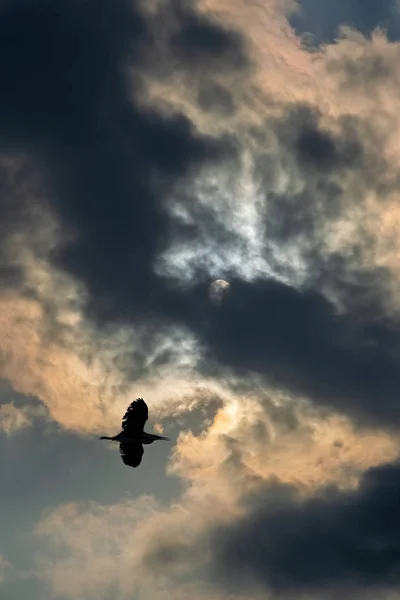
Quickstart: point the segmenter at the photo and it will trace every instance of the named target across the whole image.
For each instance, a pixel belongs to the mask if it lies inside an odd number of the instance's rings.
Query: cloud
[[[157,505],[153,499],[143,497],[139,503],[130,501],[109,507],[103,507],[92,504],[82,509],[74,504],[66,505],[48,517],[38,528],[38,534],[48,539],[50,553],[56,553],[68,551],[67,558],[48,565],[47,561],[42,563],[42,573],[47,580],[51,581],[56,595],[90,598],[100,590],[111,593],[114,584],[119,581],[118,590],[125,590],[125,595],[139,592],[133,585],[131,574],[135,573],[139,567],[138,558],[141,543],[140,524],[145,522],[146,516],[154,511]],[[74,555],[68,555],[72,546],[74,550]],[[56,529],[60,533],[55,537]],[[141,584],[137,580],[137,588]]]
[[[199,335],[206,340],[210,349],[210,364],[214,365],[214,356],[227,367],[233,367],[240,374],[255,372],[265,376],[266,381],[309,397],[321,404],[344,411],[361,422],[367,420],[388,426],[396,421],[397,376],[398,371],[396,353],[397,328],[391,324],[387,327],[380,324],[370,327],[353,322],[337,314],[330,303],[320,295],[311,291],[299,291],[275,282],[260,280],[250,283],[231,280],[231,291],[222,309],[215,312],[208,326],[199,331]]]
[[[236,170],[235,174],[203,180],[204,190],[198,185],[172,204],[173,217],[182,224],[182,234],[177,227],[175,242],[163,257],[162,271],[186,281],[222,276],[237,283],[222,310],[214,313],[207,307],[200,307],[196,314],[182,310],[179,315],[202,339],[214,368],[216,360],[243,373],[251,371],[264,374],[268,383],[274,382],[352,415],[357,420],[389,424],[393,420],[397,385],[397,297],[398,276],[395,264],[397,252],[395,237],[390,234],[388,224],[395,217],[399,179],[388,126],[393,116],[393,107],[385,107],[381,112],[388,120],[369,121],[366,116],[372,108],[365,106],[365,113],[346,113],[339,96],[340,117],[299,102],[283,103],[275,116],[264,119],[265,132],[257,129],[261,142],[254,145],[250,169]],[[358,50],[367,65],[375,58],[383,67],[383,77],[396,51],[379,33],[369,42],[359,35],[351,34],[323,56],[327,75],[332,76],[335,53],[340,76],[346,72],[346,59],[351,60],[350,48]],[[352,94],[360,91],[361,81],[356,79],[351,88]],[[236,197],[238,205],[246,198],[246,210],[240,209],[236,218]],[[365,80],[370,81],[375,76],[366,69]],[[335,83],[340,94],[342,83],[340,78]],[[192,286],[193,295],[199,296],[199,288]],[[373,369],[380,364],[381,376]],[[188,293],[186,303],[191,304],[192,296]],[[279,328],[280,314],[285,328]]]
[[[180,6],[176,4],[175,9],[172,13],[178,23],[178,30],[172,33],[169,42],[172,53],[179,61],[190,69],[199,68],[204,71],[204,60],[212,71],[225,70],[230,69],[234,71],[239,71],[249,66],[245,46],[245,39],[240,33],[221,26],[207,16],[189,8],[189,4]]]
[[[93,503],[85,505],[70,504],[61,507],[44,518],[35,531],[42,546],[36,562],[36,575],[46,583],[52,594],[72,598],[84,598],[88,600],[98,597],[99,593],[123,599],[134,596],[142,600],[154,598],[162,600],[173,595],[181,600],[208,597],[219,599],[220,595],[195,579],[188,579],[188,572],[178,567],[171,575],[155,574],[143,565],[143,553],[156,542],[159,548],[168,538],[169,532],[175,535],[177,524],[185,519],[185,540],[195,539],[199,521],[186,519],[184,509],[176,505],[168,515],[152,498],[143,497],[135,501],[127,500],[108,507]]]
[[[100,283],[105,280],[114,288],[113,303],[117,302],[118,288],[122,286],[120,293],[131,293],[134,288],[138,307],[144,303],[137,297],[140,289],[147,295],[152,261],[166,229],[162,208],[162,199],[174,180],[180,178],[194,165],[217,160],[231,149],[227,141],[199,135],[183,113],[168,117],[140,103],[140,69],[145,62],[140,51],[152,40],[151,25],[135,3],[119,0],[111,6],[108,2],[84,4],[60,1],[40,6],[32,0],[22,0],[16,5],[6,4],[2,9],[2,24],[7,35],[2,36],[3,54],[10,58],[0,71],[7,92],[0,107],[0,119],[6,123],[5,140],[13,147],[36,153],[37,166],[46,182],[48,205],[61,221],[64,232],[74,237],[74,243],[66,242],[63,249],[55,249],[54,260],[75,275],[84,279],[93,295],[98,295]],[[188,38],[185,32],[190,27],[198,32],[198,50],[209,48],[209,37],[217,44],[210,55],[224,54],[229,61],[233,44],[230,35],[188,10],[177,16],[178,36],[175,42],[176,50],[190,56]],[[33,43],[36,38],[41,40],[40,47]],[[103,27],[96,27],[95,22],[103,23]],[[135,82],[131,86],[131,72]],[[119,236],[112,235],[118,228]]]
[[[397,493],[399,471],[397,463],[373,468],[364,475],[357,490],[350,492],[343,492],[330,488],[310,499],[302,499],[293,488],[274,485],[266,486],[265,495],[259,495],[243,519],[226,529],[222,528],[215,530],[212,536],[215,552],[214,559],[222,582],[229,581],[237,585],[261,582],[267,589],[298,594],[317,592],[334,598],[337,593],[359,595],[369,588],[375,590],[380,586],[382,591],[398,587],[398,553]]]
[[[3,292],[0,299],[1,311],[0,374],[2,378],[9,380],[18,392],[39,398],[49,410],[49,416],[67,428],[83,432],[98,432],[107,420],[115,428],[120,426],[121,415],[139,387],[142,393],[153,395],[153,408],[170,400],[183,410],[183,398],[188,395],[187,373],[191,371],[198,352],[195,340],[177,327],[156,328],[138,327],[134,328],[112,327],[105,332],[98,332],[84,313],[87,291],[84,285],[61,270],[52,266],[49,257],[60,240],[59,227],[56,220],[40,210],[35,215],[35,205],[29,220],[29,228],[16,228],[8,238],[4,253],[7,261],[20,275],[19,281]],[[17,419],[28,416],[25,409],[19,409]],[[29,164],[18,166],[30,175]],[[8,427],[11,419],[10,406],[7,416]],[[161,374],[163,374],[163,395],[161,391]]]
[[[135,594],[140,600],[152,597],[161,599],[172,593],[178,598],[205,596],[218,599],[259,597],[253,588],[224,591],[213,579],[210,569],[219,548],[219,544],[208,545],[214,531],[233,531],[252,511],[252,502],[262,504],[270,479],[285,482],[295,495],[299,489],[299,500],[306,503],[323,494],[327,484],[337,485],[338,494],[355,490],[363,470],[382,461],[394,459],[398,454],[396,438],[374,432],[359,434],[345,421],[333,416],[316,415],[312,407],[270,395],[270,412],[267,418],[263,404],[254,396],[233,398],[226,390],[223,403],[208,429],[195,436],[190,432],[181,432],[169,470],[182,479],[182,494],[166,507],[151,497],[126,498],[112,505],[102,505],[97,502],[71,503],[46,512],[35,530],[36,556],[35,572],[39,580],[47,583],[53,594],[73,598],[96,598],[99,593],[112,594],[121,600]]]
[[[182,433],[169,470],[185,479],[206,482],[214,480],[232,499],[241,495],[248,485],[256,484],[272,477],[311,492],[315,489],[332,482],[344,488],[357,484],[360,474],[371,466],[395,459],[398,454],[396,435],[392,437],[382,431],[371,430],[359,431],[347,419],[328,412],[319,412],[301,398],[294,399],[276,391],[263,390],[256,393],[230,397],[225,395],[225,401],[206,431],[197,436],[190,431]]]
[[[1,7],[3,56],[9,57],[0,66],[5,93],[0,104],[0,122],[4,123],[1,165],[3,171],[0,210],[6,224],[1,247],[2,314],[1,375],[11,381],[20,392],[37,396],[49,407],[51,416],[68,428],[98,429],[116,393],[124,394],[115,414],[119,414],[134,381],[145,390],[155,390],[156,378],[168,367],[171,391],[188,387],[172,368],[176,356],[181,369],[189,371],[198,352],[192,335],[179,323],[164,320],[156,314],[169,286],[151,270],[153,262],[168,235],[168,221],[162,204],[169,189],[191,171],[210,161],[224,160],[235,152],[230,139],[202,135],[184,114],[165,115],[144,103],[144,70],[151,72],[154,65],[146,62],[152,53],[142,49],[155,48],[160,14],[153,14],[130,2],[72,3],[61,0],[40,5],[33,0],[22,0],[16,4],[6,3]],[[171,4],[171,27],[164,45],[183,65],[188,55],[192,69],[199,51],[217,59],[217,70],[236,53],[231,69],[246,69],[245,49],[235,47],[241,36],[214,24],[191,9],[179,9]],[[196,33],[196,47],[189,53],[193,38],[188,41],[188,30]],[[209,41],[213,39],[215,47],[210,53]],[[76,409],[71,411],[71,397]]]
[[[192,366],[204,356],[230,368],[261,373],[267,380],[361,419],[387,424],[397,419],[394,397],[397,386],[396,323],[392,316],[396,274],[385,261],[374,232],[377,202],[385,202],[389,213],[398,188],[398,174],[386,144],[388,130],[367,120],[363,114],[347,114],[339,93],[336,116],[314,96],[278,94],[273,72],[269,91],[260,84],[260,51],[251,44],[258,40],[257,28],[250,31],[246,44],[241,37],[237,4],[224,26],[210,14],[173,4],[167,9],[154,6],[145,10],[119,0],[112,9],[105,3],[80,7],[59,1],[57,11],[46,5],[50,17],[44,25],[35,2],[22,1],[18,15],[9,4],[3,9],[8,28],[29,26],[42,40],[43,49],[56,36],[58,45],[43,63],[38,49],[30,53],[10,35],[3,43],[15,44],[15,69],[21,82],[32,70],[39,72],[28,123],[18,129],[18,103],[24,102],[17,83],[9,82],[9,100],[2,109],[9,125],[6,138],[33,154],[30,165],[41,184],[40,194],[26,187],[20,194],[13,178],[6,180],[5,200],[15,196],[17,239],[6,237],[5,264],[28,279],[30,294],[46,279],[65,284],[74,296],[72,313],[60,295],[43,309],[43,297],[34,307],[30,299],[11,303],[37,315],[51,332],[62,330],[63,353],[81,349],[68,363],[84,380],[93,377],[86,364],[112,330],[119,331],[112,339],[130,338],[123,347],[134,346],[130,372],[120,354],[112,366],[124,363],[123,376],[131,380],[149,371],[149,364],[174,362],[172,348],[187,344],[194,348]],[[238,134],[228,122],[211,136],[212,118],[185,114],[185,104],[163,112],[148,90],[162,78],[155,65],[164,47],[166,64],[173,56],[186,72],[187,87],[199,94],[203,89],[196,73],[199,54],[211,53],[209,72],[221,86],[221,72],[243,73],[252,90],[243,103],[247,111],[233,114]],[[370,41],[350,36],[319,55],[318,67],[332,86],[344,94],[333,64],[347,66],[351,49],[379,59],[379,64],[391,65],[390,46],[378,36]],[[216,276],[236,282],[221,312],[210,306],[204,287]],[[30,194],[37,214],[54,222],[52,243],[36,248],[40,236],[25,205]],[[292,67],[288,56],[302,58],[312,74],[309,60],[290,34],[282,37],[282,51],[287,59],[281,74],[289,80]],[[266,9],[277,16],[271,36],[290,31],[284,16],[271,4]],[[26,232],[30,235],[28,258],[15,260],[16,241],[26,243]],[[75,327],[55,324],[53,315],[62,309],[64,319],[77,319]],[[91,14],[108,15],[103,28],[94,28]],[[161,38],[156,38],[165,12],[168,27]],[[169,348],[150,359],[155,347],[166,343]],[[238,332],[238,348],[232,344],[233,322]],[[39,396],[38,384],[23,389]],[[92,406],[98,406],[98,391],[94,386]],[[383,211],[382,226],[388,229],[388,214]],[[254,7],[247,18],[253,23],[257,12]],[[72,120],[66,125],[61,116],[67,112]],[[254,106],[257,86],[260,110]],[[37,278],[39,254],[42,274]],[[110,371],[102,364],[105,380]],[[234,97],[244,90],[234,87]],[[75,41],[85,38],[86,46]]]
[[[89,503],[70,502],[71,491],[61,506],[48,508],[34,534],[36,574],[53,595],[92,599],[102,595],[120,598],[262,598],[270,587],[283,593],[328,593],[335,585],[384,588],[397,566],[396,519],[392,512],[399,466],[371,468],[398,459],[399,315],[398,214],[398,47],[378,31],[370,37],[345,28],[337,42],[307,51],[292,27],[294,2],[267,1],[262,5],[214,0],[198,3],[81,2],[21,0],[0,8],[0,73],[5,91],[0,102],[2,132],[0,225],[0,374],[22,393],[39,398],[53,420],[69,431],[87,434],[119,427],[122,414],[134,394],[149,398],[151,416],[163,430],[196,419],[194,431],[181,431],[168,470],[183,486],[169,507],[149,496],[107,504],[108,495]],[[248,567],[251,575],[241,590],[225,588],[215,574],[232,576],[232,564]],[[8,405],[0,413],[0,427],[11,429],[26,423],[27,411]],[[215,278],[227,278],[231,289],[218,307],[209,301],[209,284]]]
[[[18,408],[12,403],[0,404],[0,431],[2,431],[9,436],[31,425],[32,419],[38,416],[45,416],[45,411],[39,409],[41,408],[27,407]]]

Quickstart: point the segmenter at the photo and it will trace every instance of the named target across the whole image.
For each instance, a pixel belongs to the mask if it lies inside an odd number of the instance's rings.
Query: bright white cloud
[[[184,191],[177,190],[170,200],[169,207],[171,217],[178,222],[196,228],[196,235],[190,240],[174,242],[166,252],[159,257],[157,271],[163,275],[174,277],[187,284],[194,280],[198,272],[206,272],[211,279],[223,278],[232,275],[250,281],[260,277],[265,278],[273,278],[280,281],[301,283],[304,279],[306,265],[299,252],[294,246],[279,247],[271,236],[269,240],[266,218],[267,203],[265,195],[266,192],[258,178],[252,158],[248,155],[243,158],[242,167],[235,170],[215,171],[211,169],[202,173],[191,185],[186,182]]]

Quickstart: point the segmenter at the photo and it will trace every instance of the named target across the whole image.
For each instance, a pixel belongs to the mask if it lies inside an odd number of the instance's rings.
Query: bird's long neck
[[[109,440],[113,441],[114,438],[112,437],[102,436],[98,438],[101,440]]]

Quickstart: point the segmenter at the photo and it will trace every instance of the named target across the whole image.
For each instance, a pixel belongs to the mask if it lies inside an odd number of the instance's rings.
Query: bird
[[[150,444],[157,440],[165,440],[170,441],[170,438],[144,432],[144,426],[148,418],[148,407],[143,398],[138,398],[130,403],[122,420],[122,431],[113,437],[101,436],[99,440],[110,440],[120,443],[120,451],[122,459],[125,465],[135,468],[140,465],[144,451],[143,444]]]

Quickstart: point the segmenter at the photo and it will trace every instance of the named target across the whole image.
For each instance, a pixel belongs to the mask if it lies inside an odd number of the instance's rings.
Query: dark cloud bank
[[[92,2],[20,0],[3,4],[1,10],[0,75],[4,86],[0,103],[0,122],[4,150],[30,150],[41,159],[41,165],[47,177],[51,206],[65,226],[78,234],[78,241],[56,258],[63,267],[87,281],[94,296],[104,294],[104,281],[117,299],[135,291],[135,299],[149,294],[152,261],[163,240],[166,228],[162,202],[172,183],[203,162],[218,160],[231,151],[230,141],[202,137],[195,132],[191,123],[182,115],[167,118],[140,106],[139,97],[141,89],[140,67],[146,63],[154,32],[135,4],[124,0]],[[219,52],[229,51],[229,56],[241,55],[241,45],[232,47],[232,35],[199,18],[188,8],[181,11],[178,30],[170,41],[171,51],[178,58],[186,51],[188,64],[207,58],[208,46]],[[8,216],[8,206],[2,208]]]
[[[278,592],[297,594],[324,593],[324,597],[352,597],[354,593],[362,594],[369,590],[390,589],[400,585],[400,522],[398,508],[400,497],[400,469],[398,463],[370,469],[363,477],[358,490],[350,492],[341,492],[334,488],[325,489],[313,498],[302,499],[296,490],[288,486],[269,485],[264,493],[248,501],[248,511],[245,517],[229,528],[222,528],[213,532],[214,566],[213,571],[217,581],[227,587],[261,585]]]

